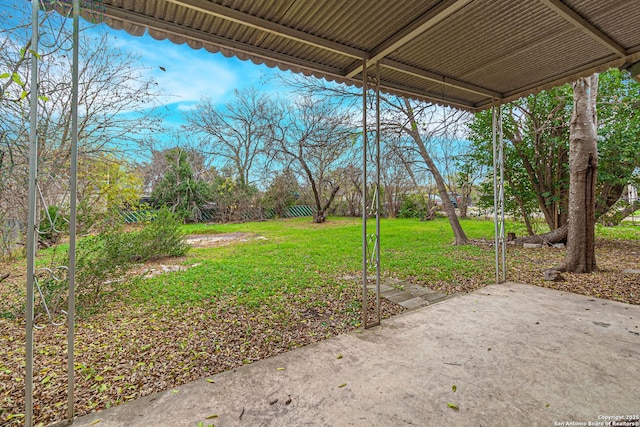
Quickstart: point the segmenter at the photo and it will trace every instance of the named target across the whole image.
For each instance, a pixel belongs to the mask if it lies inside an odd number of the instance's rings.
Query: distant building
[[[628,185],[628,198],[629,204],[638,200],[638,189],[635,187],[631,185]]]

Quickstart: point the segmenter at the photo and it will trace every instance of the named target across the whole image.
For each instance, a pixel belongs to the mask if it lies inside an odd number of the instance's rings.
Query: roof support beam
[[[596,63],[594,62],[559,74],[526,86],[520,87],[513,91],[504,93],[501,103],[506,103],[530,94],[535,93],[574,81],[581,77],[585,77],[596,72],[603,72],[613,67],[623,67],[625,63],[632,63],[635,61],[640,61],[640,51],[629,55],[624,59],[617,58],[612,55]],[[491,105],[491,101],[487,100],[488,101],[479,103],[475,106],[478,110],[485,109]]]
[[[272,34],[336,53],[361,60],[368,55],[366,52],[340,43],[329,40],[254,16],[239,11],[219,4],[204,0],[166,0],[167,2],[191,9],[195,11],[226,20]]]
[[[566,5],[560,0],[539,0],[558,15],[570,23],[607,48],[621,57],[625,57],[627,54],[624,48],[579,15],[572,9]]]
[[[407,86],[391,83],[385,83],[381,82],[380,89],[383,92],[389,92],[401,96],[416,99],[427,100],[436,104],[449,106],[471,112],[476,112],[477,110],[476,106],[471,104],[465,100],[447,95],[443,96],[441,95],[443,94],[427,92],[421,89],[414,89]]]
[[[444,0],[387,40],[372,51],[367,63],[368,66],[374,64],[391,53],[397,50],[439,23],[472,1],[470,0]],[[347,71],[346,77],[353,78],[361,72],[363,68],[361,62]]]
[[[626,68],[631,74],[632,78],[633,78],[640,83],[640,61],[638,61],[626,67]]]
[[[414,76],[422,79],[467,92],[490,97],[501,98],[501,94],[482,87],[476,86],[466,82],[447,77],[431,72],[419,69],[418,68],[387,59],[383,59],[380,63],[386,68]]]

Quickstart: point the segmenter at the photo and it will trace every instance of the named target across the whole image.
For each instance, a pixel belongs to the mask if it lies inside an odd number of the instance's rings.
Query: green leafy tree
[[[152,197],[158,205],[167,207],[185,221],[198,221],[202,219],[202,207],[211,201],[212,197],[211,187],[203,180],[195,179],[188,156],[187,151],[181,148],[172,148],[165,153],[167,167],[162,178],[153,189]]]
[[[130,169],[130,165],[107,154],[96,158],[86,157],[80,158],[78,162],[78,222],[80,230],[86,230],[95,224],[103,220],[113,212],[118,212],[125,208],[135,208],[138,204],[142,190],[142,181],[139,176]]]
[[[504,152],[506,202],[509,209],[527,221],[529,233],[534,232],[530,220],[533,212],[541,212],[551,231],[563,228],[558,234],[559,240],[564,240],[568,217],[569,175],[569,126],[573,107],[572,103],[573,95],[570,84],[517,100],[502,107],[505,143]],[[598,116],[598,150],[599,154],[598,177],[596,188],[597,200],[596,217],[602,216],[620,197],[626,185],[634,180],[634,170],[640,162],[640,85],[629,77],[628,73],[612,68],[600,77],[597,102]],[[490,166],[492,162],[491,111],[476,114],[470,126],[470,134],[474,148],[472,159]],[[536,209],[532,209],[531,201],[535,202]],[[485,199],[492,201],[492,194]]]
[[[528,220],[532,214],[528,200],[533,198],[551,230],[557,229],[566,222],[568,195],[568,126],[570,115],[571,88],[566,85],[552,90],[529,96],[513,102],[502,107],[504,140],[504,158],[505,178],[509,191],[505,196],[512,205],[511,211]],[[486,111],[476,115],[470,126],[475,151],[472,158],[489,166],[492,165],[492,111]],[[490,205],[494,204],[491,197]]]
[[[605,73],[600,74],[597,105],[598,111],[599,133],[598,150],[599,155],[598,172],[598,189],[596,211],[598,217],[606,213],[619,199],[628,184],[636,185],[640,182],[637,172],[640,162],[640,83],[629,77],[627,72],[615,68]]]
[[[299,197],[300,188],[294,173],[290,169],[286,169],[275,176],[265,194],[264,203],[266,207],[274,209],[277,217],[284,217],[287,211],[287,209],[295,204]]]

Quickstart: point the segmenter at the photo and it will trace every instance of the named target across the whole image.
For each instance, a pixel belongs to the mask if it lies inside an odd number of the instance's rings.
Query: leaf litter
[[[151,307],[127,304],[127,298],[113,298],[97,313],[77,318],[75,344],[75,383],[76,414],[80,416],[165,390],[177,394],[175,387],[202,378],[213,384],[212,375],[353,330],[360,319],[359,302],[361,289],[337,284],[285,295],[276,302],[258,307],[249,307],[237,301],[235,296],[188,305]],[[58,328],[50,327],[34,331],[34,420],[36,425],[46,425],[63,420],[67,411],[66,324]],[[21,425],[24,415],[25,339],[24,319],[0,318],[0,414],[0,426]],[[382,314],[385,318],[403,311],[401,306],[382,300]],[[373,295],[369,302],[371,312],[375,303]],[[312,308],[315,316],[306,315]]]
[[[180,385],[346,332],[361,327],[359,305],[360,289],[357,283],[304,290],[297,295],[285,295],[275,303],[257,307],[247,307],[232,297],[176,307],[149,307],[128,305],[125,298],[114,298],[98,312],[77,320],[75,373],[76,415],[83,415],[160,391],[173,389]],[[565,249],[542,248],[533,250],[518,247],[507,247],[508,280],[632,304],[640,305],[640,275],[626,272],[637,268],[640,251],[640,241],[597,239],[596,260],[600,271],[590,274],[562,273],[566,282],[543,281],[542,270],[563,264]],[[63,419],[66,413],[66,325],[59,328],[50,327],[35,331],[34,370],[35,397],[34,418],[37,425],[46,425]],[[24,318],[0,317],[0,421],[1,425],[21,425],[24,418],[24,377],[25,341]],[[471,292],[493,282],[493,270],[489,268],[471,276],[454,275],[452,279],[425,283],[430,288],[449,295],[460,292]],[[25,279],[25,272],[12,268],[10,279],[0,282],[0,298],[8,307],[24,298],[18,290]],[[382,318],[399,313],[403,308],[382,299]],[[487,266],[493,259],[493,248],[486,247]],[[375,302],[371,295],[369,302],[372,313]],[[457,411],[457,405],[451,404],[450,408]],[[420,283],[419,277],[411,282]]]

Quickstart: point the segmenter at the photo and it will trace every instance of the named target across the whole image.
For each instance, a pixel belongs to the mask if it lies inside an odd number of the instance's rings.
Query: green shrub
[[[42,217],[38,227],[39,240],[47,246],[57,243],[60,240],[61,232],[68,230],[68,219],[63,216],[58,206],[53,205],[48,207],[47,210],[42,210],[40,216]]]
[[[186,254],[188,247],[180,231],[180,221],[177,215],[165,208],[158,211],[154,220],[149,222],[141,231],[137,233],[137,241],[140,242],[139,255],[143,261],[145,260],[170,256],[181,256]]]
[[[103,225],[102,230],[99,234],[87,237],[78,242],[77,251],[76,274],[76,287],[79,298],[88,297],[99,299],[103,285],[118,279],[135,264],[152,259],[174,256],[180,256],[186,254],[188,247],[179,230],[180,222],[176,215],[172,213],[167,209],[161,209],[156,215],[154,220],[147,222],[142,230],[128,233],[124,231],[121,217],[117,216]]]
[[[402,199],[401,206],[398,213],[398,218],[425,218],[427,211],[426,207],[424,204],[422,197],[416,194],[411,195],[407,194]]]

